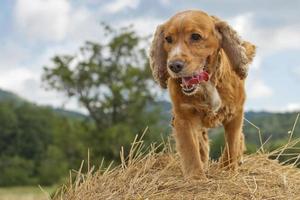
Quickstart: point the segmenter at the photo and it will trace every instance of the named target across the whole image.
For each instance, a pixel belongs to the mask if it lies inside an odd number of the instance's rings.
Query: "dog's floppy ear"
[[[164,34],[163,25],[159,25],[156,29],[150,50],[150,65],[154,79],[163,88],[167,88],[167,81],[168,77],[167,68],[167,53],[164,49],[163,47],[164,39]]]
[[[220,34],[221,46],[224,50],[230,61],[233,68],[233,69],[241,79],[245,79],[247,77],[248,71],[248,66],[252,61],[255,55],[255,46],[249,42],[245,41],[243,41],[237,33],[230,25],[214,16],[212,16],[213,20],[214,20],[216,29],[219,33]]]

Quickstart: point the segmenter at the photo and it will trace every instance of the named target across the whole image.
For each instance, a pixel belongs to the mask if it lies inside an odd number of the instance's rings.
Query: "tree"
[[[63,153],[58,147],[52,145],[50,146],[49,146],[46,154],[39,167],[38,168],[39,179],[39,183],[43,185],[50,185],[54,184],[63,177],[64,177],[69,167],[65,157]]]
[[[62,116],[48,107],[43,107],[32,104],[28,102],[17,103],[13,102],[0,101],[0,186],[23,185],[41,184],[45,185],[55,183],[67,175],[70,168],[78,168],[82,160],[86,158],[87,150],[85,139],[87,131],[94,125],[90,123],[86,123],[80,119]]]
[[[8,102],[3,102],[5,103],[0,102],[0,156],[4,154],[9,155],[11,156],[16,154],[14,143],[16,139],[17,133],[17,121],[18,123],[17,117],[12,107],[12,104]]]
[[[24,185],[31,184],[36,184],[36,177],[34,177],[34,162],[31,160],[23,158],[19,156],[15,155],[16,156],[0,156],[0,160],[3,162],[0,162],[0,172],[1,170],[0,177],[0,186]]]
[[[94,120],[96,127],[96,131],[92,131],[93,133],[90,139],[90,143],[97,142],[93,146],[99,146],[99,140],[104,147],[95,147],[99,151],[103,153],[103,149],[107,149],[104,144],[108,142],[110,147],[118,151],[121,145],[127,146],[135,135],[143,130],[146,126],[155,124],[159,119],[157,110],[153,107],[154,103],[153,94],[151,87],[153,83],[144,45],[148,40],[140,37],[129,27],[118,30],[113,29],[107,25],[103,25],[104,30],[107,42],[98,43],[92,42],[86,42],[80,49],[79,53],[72,55],[61,55],[55,56],[52,60],[52,66],[48,67],[44,67],[43,80],[47,89],[55,90],[63,93],[70,98],[76,98],[80,104],[86,108],[90,116]],[[107,153],[108,157],[117,156],[118,158],[118,153]],[[113,138],[114,142],[110,142]]]

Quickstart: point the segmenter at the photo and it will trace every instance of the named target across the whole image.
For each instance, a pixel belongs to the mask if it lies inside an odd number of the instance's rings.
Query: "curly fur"
[[[242,156],[244,148],[244,137],[242,132],[243,116],[244,112],[245,92],[244,80],[248,72],[248,66],[254,58],[255,52],[255,46],[250,43],[241,39],[236,32],[227,23],[200,11],[185,11],[175,15],[165,23],[157,28],[151,47],[150,54],[150,63],[154,78],[162,88],[168,88],[172,103],[173,121],[173,133],[176,140],[177,149],[181,157],[182,165],[184,173],[187,177],[194,178],[205,178],[205,166],[208,160],[209,150],[207,130],[223,124],[225,131],[226,146],[220,161],[220,166],[232,169],[236,169],[238,163]],[[187,95],[182,92],[181,82],[181,78],[193,73],[201,68],[205,69],[210,75],[210,79],[208,82],[199,84],[193,95]],[[180,60],[186,64],[179,74],[174,73],[168,69],[167,64],[173,60]],[[194,31],[202,34],[203,39],[195,44],[188,41]],[[166,44],[164,39],[167,35],[171,36],[175,39],[173,43]],[[176,54],[172,53],[176,47]]]
[[[248,71],[248,67],[249,63],[251,63],[254,56],[254,49],[252,53],[247,54],[247,50],[249,52],[250,48],[256,48],[248,42],[243,41],[235,30],[229,25],[225,22],[218,19],[217,17],[213,16],[214,21],[215,19],[216,29],[220,32],[222,39],[222,47],[225,51],[230,61],[234,71],[238,74],[241,79],[245,79],[247,77]]]
[[[167,58],[167,54],[165,50],[164,52],[163,46],[163,42],[164,38],[163,33],[163,25],[159,26],[158,26],[155,32],[152,44],[150,48],[150,68],[151,66],[153,76],[156,82],[163,88],[167,88],[167,83],[166,83],[168,76],[166,68],[167,62],[166,64]]]

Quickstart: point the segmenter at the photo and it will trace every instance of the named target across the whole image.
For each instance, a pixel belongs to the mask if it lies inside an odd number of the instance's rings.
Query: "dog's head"
[[[253,59],[256,47],[248,42],[242,41],[237,34],[227,23],[200,11],[185,11],[177,14],[170,19],[165,23],[157,27],[151,47],[150,54],[150,63],[154,78],[159,83],[161,87],[166,88],[167,84],[166,82],[169,77],[177,79],[181,79],[183,89],[187,92],[192,92],[201,81],[207,81],[210,75],[215,69],[218,59],[219,50],[222,48],[228,56],[233,69],[242,80],[247,76],[248,65]]]

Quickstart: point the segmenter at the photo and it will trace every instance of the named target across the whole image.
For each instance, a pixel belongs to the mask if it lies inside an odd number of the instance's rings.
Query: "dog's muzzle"
[[[196,90],[197,86],[204,82],[207,82],[209,80],[209,76],[208,72],[207,72],[203,70],[199,70],[195,75],[186,77],[182,77],[181,80],[182,83],[181,84],[182,90],[184,94],[189,95],[194,94],[192,93]]]

